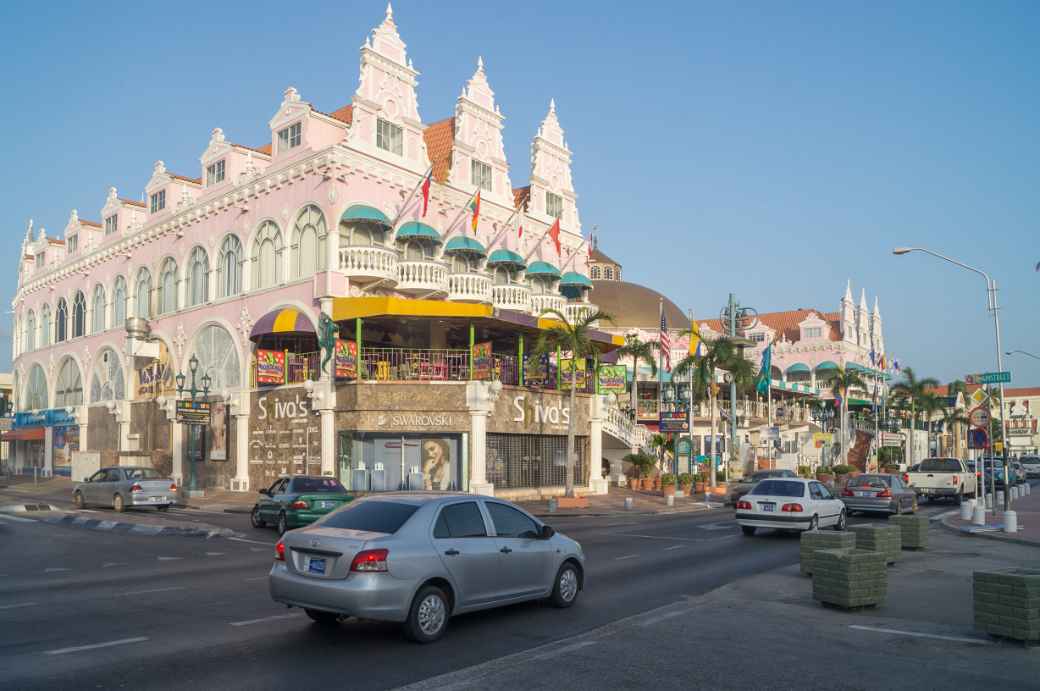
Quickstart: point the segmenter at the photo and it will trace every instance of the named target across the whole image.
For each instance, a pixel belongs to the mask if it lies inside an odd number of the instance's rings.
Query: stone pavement
[[[517,501],[516,503],[534,515],[541,517],[609,516],[616,515],[663,514],[703,511],[723,507],[719,498],[712,498],[713,503],[705,504],[705,494],[695,495],[691,497],[676,497],[672,507],[668,506],[664,496],[650,492],[634,491],[627,488],[610,487],[607,495],[588,495],[589,504],[588,508],[558,508],[555,512],[549,513],[549,503],[547,499],[532,501]],[[632,498],[633,509],[625,509],[625,498]]]
[[[1002,505],[998,511],[987,512],[986,525],[978,526],[969,521],[961,520],[959,514],[954,513],[943,518],[942,523],[947,528],[965,535],[988,538],[1033,546],[1040,547],[1040,483],[1031,487],[1031,494],[1012,501],[1011,508],[1016,514],[1018,531],[1014,534],[1004,533]]]

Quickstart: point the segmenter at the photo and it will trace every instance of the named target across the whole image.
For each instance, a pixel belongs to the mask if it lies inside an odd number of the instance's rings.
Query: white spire
[[[844,300],[852,304],[853,299],[851,289],[851,279],[848,279],[846,289],[844,296]]]
[[[880,318],[879,299],[877,295],[875,298],[873,310],[873,314],[874,318]]]
[[[866,313],[868,308],[866,299],[865,288],[861,288],[861,297],[860,299],[859,308],[862,312]]]
[[[392,20],[393,16],[393,10],[391,2],[388,1],[385,14],[386,19]]]

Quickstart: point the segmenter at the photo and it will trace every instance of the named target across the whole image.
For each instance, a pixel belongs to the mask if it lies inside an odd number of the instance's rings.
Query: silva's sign
[[[570,409],[559,403],[544,403],[536,401],[530,404],[526,404],[526,396],[521,394],[514,397],[513,404],[515,411],[513,421],[522,425],[528,421],[529,414],[533,414],[533,424],[568,425],[570,421]]]

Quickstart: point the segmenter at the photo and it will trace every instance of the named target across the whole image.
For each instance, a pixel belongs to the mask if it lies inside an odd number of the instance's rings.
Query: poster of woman
[[[211,403],[210,427],[209,431],[210,445],[209,460],[216,461],[227,460],[227,407],[223,401],[216,401]]]
[[[448,490],[452,488],[453,474],[450,443],[446,440],[441,438],[428,438],[423,440],[421,449],[422,459],[422,470],[425,490]]]

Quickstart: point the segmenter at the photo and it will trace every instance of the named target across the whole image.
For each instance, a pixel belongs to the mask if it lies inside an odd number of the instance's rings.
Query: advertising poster
[[[337,339],[335,353],[335,378],[357,379],[357,361],[358,355],[357,342],[353,340],[347,340]]]
[[[576,361],[576,390],[583,391],[586,387],[587,382],[586,361],[583,357],[576,360],[569,359],[560,359],[560,386],[561,390],[570,390],[572,377],[571,372]]]
[[[474,344],[472,353],[473,361],[473,375],[475,380],[488,380],[491,378],[492,366],[492,342],[483,342]]]
[[[284,351],[276,351],[272,350],[258,349],[256,352],[256,380],[257,384],[274,384],[279,385],[285,383],[285,355]]]
[[[53,449],[53,468],[56,475],[70,476],[71,470],[71,461],[72,453],[78,450],[79,442],[79,426],[59,426],[53,427],[52,445]]]
[[[600,365],[598,374],[599,378],[599,387],[601,393],[614,393],[621,394],[626,392],[627,365]]]
[[[173,395],[176,390],[173,368],[170,366],[171,360],[165,342],[159,341],[159,357],[136,369],[137,379],[136,398],[149,398],[166,395]]]
[[[222,401],[216,401],[211,403],[209,429],[209,438],[210,442],[209,461],[227,461],[227,404]]]

